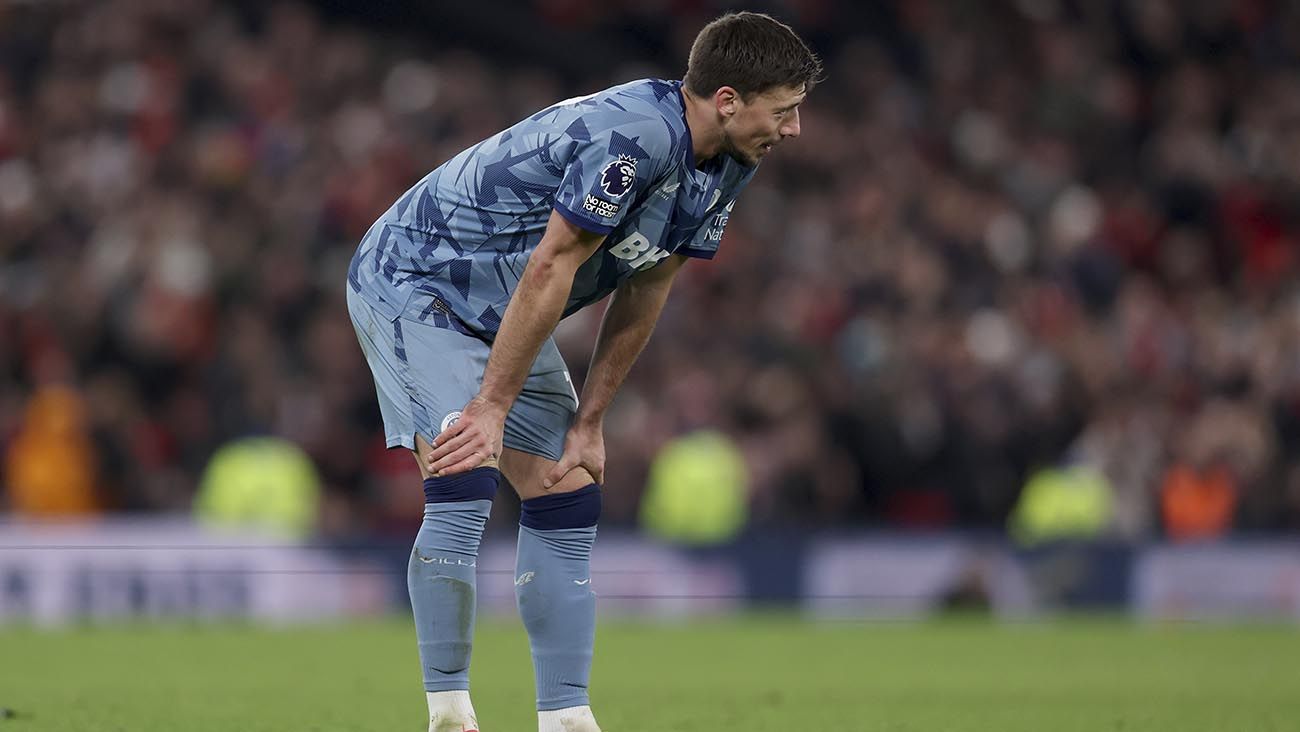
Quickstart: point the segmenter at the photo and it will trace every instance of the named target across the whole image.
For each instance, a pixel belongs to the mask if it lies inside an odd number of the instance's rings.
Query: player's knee
[[[521,501],[520,524],[528,528],[538,530],[557,530],[592,527],[597,524],[601,510],[601,500],[600,487],[593,482],[575,491],[549,494]]]
[[[426,503],[442,503],[479,500],[493,500],[500,478],[500,471],[495,467],[479,467],[466,472],[447,476],[426,478],[423,483]]]

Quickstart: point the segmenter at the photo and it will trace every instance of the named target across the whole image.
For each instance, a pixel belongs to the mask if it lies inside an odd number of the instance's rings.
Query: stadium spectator
[[[293,443],[274,437],[248,437],[234,441],[218,449],[203,474],[194,503],[194,517],[203,524],[220,529],[259,532],[291,538],[307,538],[317,529],[319,508],[319,481],[311,460]]]
[[[1067,540],[1083,541],[1101,538],[1111,518],[1111,487],[1102,475],[1092,468],[1082,465],[1040,470],[1034,474],[1024,488],[1009,523],[1008,527],[1013,537],[1022,545],[1029,546],[1042,543]]]
[[[7,449],[5,472],[9,508],[19,515],[40,518],[69,517],[97,513],[101,502],[97,495],[95,482],[96,468],[93,446],[86,431],[85,407],[80,396],[67,387],[49,386],[37,391],[27,407],[20,429]]]
[[[1160,533],[1162,477],[1186,460],[1183,434],[1218,402],[1232,406],[1223,438],[1240,496],[1228,532],[1300,528],[1300,75],[1300,8],[1291,3],[1205,3],[1195,13],[1180,6],[1119,0],[1096,3],[777,3],[828,58],[828,81],[804,112],[811,133],[738,203],[719,260],[685,274],[648,350],[608,418],[608,522],[633,524],[651,460],[669,438],[733,421],[752,479],[751,523],[1004,526],[1029,475],[1077,456],[1102,472],[1113,492],[1112,531],[1134,540]],[[546,103],[648,73],[679,76],[680,31],[699,19],[649,18],[632,3],[588,5],[543,3],[494,16],[493,27],[523,41],[470,52],[422,36],[458,32],[427,23],[373,33],[354,21],[385,22],[377,5],[332,21],[344,4],[112,0],[78,5],[36,3],[0,5],[0,440],[11,446],[35,386],[65,376],[86,398],[104,506],[129,511],[187,508],[209,456],[226,441],[252,432],[273,432],[302,446],[320,468],[329,533],[360,535],[385,528],[377,416],[336,285],[363,230],[420,172]],[[527,38],[584,38],[651,67],[584,63]],[[568,321],[557,340],[570,354],[590,351],[598,313]],[[711,3],[683,3],[680,12],[711,16]],[[710,366],[688,374],[667,367],[686,361]]]
[[[1237,488],[1228,470],[1222,465],[1210,466],[1202,470],[1186,465],[1176,465],[1169,470],[1161,489],[1161,501],[1165,532],[1171,538],[1177,540],[1211,539],[1225,536],[1231,529],[1238,500]]]

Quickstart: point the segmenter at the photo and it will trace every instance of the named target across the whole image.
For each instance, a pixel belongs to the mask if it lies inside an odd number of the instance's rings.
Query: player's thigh
[[[565,364],[553,340],[548,339],[544,344],[520,393],[507,416],[503,439],[505,449],[499,464],[503,473],[523,499],[576,490],[595,482],[585,469],[574,470],[558,484],[549,489],[543,488],[543,480],[563,454],[565,436],[574,418],[579,403]]]
[[[426,480],[433,477],[428,468],[428,458],[433,450],[431,443],[424,439],[424,437],[417,432],[415,436],[415,448],[412,453],[416,460],[423,479]],[[498,467],[498,460],[495,458],[488,458],[481,463],[479,467]]]
[[[502,473],[514,488],[521,500],[525,500],[545,495],[572,492],[580,489],[595,482],[592,476],[583,468],[579,467],[571,471],[557,484],[549,489],[543,488],[543,481],[558,461],[546,457],[512,448],[505,447],[498,465]]]
[[[349,289],[348,306],[361,347],[373,375],[388,447],[404,447],[415,451],[417,434],[427,445],[458,417],[461,409],[477,392],[488,349],[487,344],[458,332],[402,317],[394,319],[384,318]]]

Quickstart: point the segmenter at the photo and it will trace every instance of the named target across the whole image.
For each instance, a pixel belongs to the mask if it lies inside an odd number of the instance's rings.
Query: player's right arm
[[[564,171],[557,183],[546,232],[532,253],[502,317],[478,394],[466,406],[457,422],[437,436],[427,464],[432,474],[454,474],[487,464],[501,455],[503,426],[508,411],[522,389],[535,358],[557,324],[570,295],[576,270],[594,253],[608,235],[630,213],[639,194],[662,175],[664,162],[674,158],[674,140],[657,110],[631,110],[618,103],[604,106],[584,105],[581,100],[549,109],[551,128],[564,130],[550,143],[549,160]]]
[[[435,438],[433,451],[425,458],[431,474],[438,476],[468,471],[500,456],[505,417],[524,384],[542,345],[555,329],[569,296],[577,270],[596,250],[605,239],[605,234],[588,231],[572,223],[559,213],[552,210],[545,234],[531,255],[504,314],[493,345],[478,394],[467,404],[458,420]]]

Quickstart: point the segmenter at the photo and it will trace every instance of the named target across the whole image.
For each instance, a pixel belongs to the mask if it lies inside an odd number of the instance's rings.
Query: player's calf
[[[469,698],[469,669],[476,605],[476,567],[479,544],[500,476],[495,468],[479,468],[469,472],[442,478],[427,478],[424,483],[426,499],[423,524],[417,536],[408,565],[408,587],[415,619],[424,681],[430,716],[429,732],[469,732],[478,728]]]
[[[522,500],[516,570],[516,597],[520,613],[529,635],[535,671],[540,732],[599,732],[589,708],[588,689],[595,631],[595,596],[592,590],[589,562],[601,506],[599,486],[592,484],[576,491]]]

